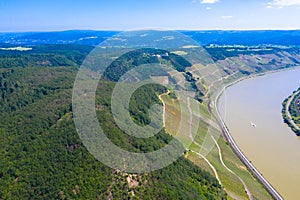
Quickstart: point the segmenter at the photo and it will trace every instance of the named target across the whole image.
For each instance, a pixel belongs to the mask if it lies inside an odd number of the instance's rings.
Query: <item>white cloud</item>
[[[273,1],[268,3],[267,8],[282,8],[288,6],[300,6],[300,0],[273,0]]]
[[[219,0],[202,0],[201,3],[202,4],[213,4],[219,2]]]
[[[209,10],[213,9],[211,8],[213,7],[207,7],[204,9]]]
[[[233,18],[233,16],[221,16],[222,19],[229,19]]]

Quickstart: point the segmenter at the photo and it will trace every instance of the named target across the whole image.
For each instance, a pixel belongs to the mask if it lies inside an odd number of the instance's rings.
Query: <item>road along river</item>
[[[226,89],[219,99],[218,104],[219,110],[226,110],[221,115],[232,137],[239,148],[247,158],[256,168],[280,194],[285,199],[299,199],[300,195],[299,187],[300,183],[300,140],[283,121],[281,113],[282,105],[283,100],[289,96],[295,90],[300,87],[300,68],[291,70],[283,71],[253,78],[244,80]]]

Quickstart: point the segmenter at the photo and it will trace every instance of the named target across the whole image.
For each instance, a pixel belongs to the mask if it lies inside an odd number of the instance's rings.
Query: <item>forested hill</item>
[[[219,31],[179,31],[189,36],[198,42],[203,45],[215,44],[222,45],[261,45],[265,44],[278,45],[300,45],[300,30],[286,31],[273,30],[259,31]],[[0,47],[4,46],[19,45],[26,45],[49,44],[77,44],[90,45],[94,46],[97,45],[106,39],[118,33],[117,31],[95,31],[75,30],[70,31],[52,32],[43,32],[21,33],[0,33]]]
[[[84,32],[84,39],[80,39],[82,31],[71,31],[70,37],[63,37],[68,32],[44,33],[30,33],[26,34],[14,33],[0,35],[0,41],[4,44],[0,46],[0,118],[0,199],[135,199],[223,199],[227,197],[225,191],[214,177],[197,166],[183,156],[177,161],[166,168],[151,173],[141,174],[128,174],[108,168],[99,162],[86,150],[79,137],[74,126],[72,110],[72,88],[78,68],[97,42],[93,31]],[[231,46],[206,45],[206,49],[219,66],[225,76],[235,78],[255,73],[295,66],[300,63],[299,48],[295,46]],[[149,56],[150,60],[138,59],[134,62],[124,55],[125,62],[118,60],[119,64],[130,63],[129,68],[120,67],[117,63],[113,63],[98,88],[101,92],[96,95],[96,106],[99,123],[105,129],[110,140],[120,147],[133,152],[150,152],[159,149],[168,143],[172,138],[165,130],[146,141],[142,139],[130,137],[120,130],[114,122],[109,108],[111,92],[119,76],[120,69],[127,69],[144,63],[152,63],[157,61],[155,57]],[[164,88],[149,86],[138,91],[132,99],[130,110],[133,120],[143,125],[149,123],[148,111],[151,103],[160,103],[159,98],[149,98],[165,92]],[[175,55],[171,54],[164,62],[171,62],[178,72],[186,73],[184,68],[191,66]],[[116,32],[103,32],[102,40]],[[138,51],[129,56],[138,56],[144,54]],[[51,38],[51,34],[62,34],[62,36]],[[84,40],[88,41],[86,46],[81,44]],[[187,74],[186,78],[193,81],[192,77]],[[197,40],[205,41],[202,37]],[[53,38],[53,42],[46,39]],[[165,53],[162,49],[161,54]]]
[[[201,44],[206,45],[210,44],[227,45],[244,45],[248,46],[257,45],[263,45],[267,44],[272,45],[300,45],[300,30],[287,31],[277,30],[263,30],[259,31],[183,31],[184,34],[188,35]]]
[[[178,160],[166,168],[149,173],[141,174],[129,174],[109,168],[98,161],[90,154],[82,143],[76,131],[74,124],[72,110],[72,89],[79,63],[82,62],[82,56],[88,54],[89,48],[84,46],[80,48],[73,45],[69,46],[48,46],[40,46],[24,52],[3,50],[2,59],[18,60],[10,66],[0,64],[0,161],[0,199],[226,199],[226,193],[217,180],[207,172],[197,166],[183,156]],[[112,142],[126,150],[134,152],[150,152],[161,148],[173,138],[163,130],[153,137],[146,140],[129,136],[120,130],[114,122],[109,106],[111,93],[115,83],[107,75],[107,80],[103,80],[99,85],[96,101],[96,105],[99,122]],[[149,102],[160,102],[156,95],[166,91],[162,88],[151,85],[138,91],[131,105],[132,114],[135,120],[142,124],[147,124],[147,113],[140,111],[145,109]],[[52,65],[46,66],[37,66],[37,57]],[[53,47],[57,47],[57,51],[53,51]],[[118,65],[111,65],[117,67],[111,69],[118,69]],[[58,59],[62,63],[57,63]]]
[[[85,58],[93,48],[92,46],[73,44],[68,44],[64,45],[60,44],[48,44],[46,45],[30,45],[23,49],[27,50],[18,50],[18,48],[4,48],[0,49],[0,67],[3,68],[19,67],[36,66],[80,66]]]

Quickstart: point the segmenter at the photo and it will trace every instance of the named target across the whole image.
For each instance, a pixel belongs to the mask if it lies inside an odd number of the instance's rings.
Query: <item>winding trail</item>
[[[211,135],[211,137],[218,149],[219,157],[221,163],[224,168],[239,179],[243,186],[250,200],[253,200],[253,197],[248,187],[241,177],[240,177],[234,172],[226,166],[223,160],[222,155],[221,149],[215,138]],[[201,145],[195,141],[193,135],[192,136],[193,117],[193,112],[191,108],[190,97],[187,97],[187,107],[189,111],[189,133],[189,137],[193,143],[201,148]],[[218,173],[216,169],[205,156],[200,153],[193,150],[190,151],[194,153],[197,155],[201,158],[205,160],[205,161],[209,166],[212,170],[215,175],[216,178],[220,184],[221,186],[222,184],[222,183],[219,177]],[[159,98],[160,100],[163,104],[164,109],[163,110],[163,124],[165,128],[166,116],[166,105],[163,100],[162,97],[162,95],[164,95],[169,94],[169,90],[168,92],[163,94],[159,95]],[[201,119],[204,118],[199,116],[201,115],[195,115],[195,116]],[[234,195],[228,194],[233,197]],[[216,125],[214,124],[213,126],[215,127]]]
[[[237,177],[243,185],[245,190],[247,194],[249,199],[252,200],[253,200],[253,197],[251,192],[246,184],[241,177],[237,175],[237,174],[227,167],[223,161],[222,155],[220,147],[215,138],[211,135],[211,137],[215,143],[217,147],[219,152],[219,156],[221,163],[225,169]]]
[[[166,127],[166,107],[165,103],[162,98],[162,95],[167,95],[171,92],[169,91],[167,91],[167,92],[158,96],[159,100],[162,102],[163,106],[163,127]]]
[[[192,150],[191,149],[192,152],[198,155],[207,162],[207,163],[213,171],[217,180],[218,180],[219,184],[222,185],[221,181],[220,180],[216,169],[215,168],[209,161],[206,157],[199,153]]]
[[[190,99],[191,98],[187,97],[187,105],[190,115],[189,132],[189,136],[190,138],[193,142],[195,144],[201,148],[201,145],[199,144],[195,141],[194,142],[194,138],[192,134],[193,117],[193,113],[191,108],[190,105]],[[210,167],[214,173],[216,178],[220,184],[221,185],[222,185],[216,169],[215,168],[204,155],[200,154],[200,151],[199,153],[192,150],[191,151],[199,156],[207,162],[207,163]]]
[[[240,180],[243,185],[245,190],[246,190],[248,197],[251,200],[253,200],[253,197],[249,189],[243,180],[236,174],[225,165],[222,158],[221,150],[217,142],[213,136],[211,134],[211,137],[215,143],[218,149],[219,153],[219,157],[222,164],[224,168],[234,175]],[[190,106],[190,99],[188,96],[187,100],[187,104],[190,115],[189,134],[190,139],[194,142],[193,143],[200,147],[201,150],[201,145],[195,141],[193,136],[192,133],[193,114],[192,110]],[[206,162],[210,167],[214,173],[216,178],[218,181],[221,186],[222,184],[217,171],[216,169],[210,162],[206,157],[199,152],[196,152],[192,150],[191,151],[199,156],[206,161]],[[234,194],[228,193],[232,198],[238,199]]]

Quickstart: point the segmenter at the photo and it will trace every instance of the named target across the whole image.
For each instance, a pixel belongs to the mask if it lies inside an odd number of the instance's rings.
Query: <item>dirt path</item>
[[[225,169],[236,176],[240,181],[243,185],[245,190],[247,193],[249,199],[252,200],[253,200],[253,197],[249,189],[241,177],[240,177],[234,172],[226,166],[224,162],[222,157],[222,153],[220,147],[214,137],[211,134],[211,137],[213,140],[218,149],[219,153],[219,158],[222,165]],[[201,145],[195,141],[192,133],[193,119],[193,112],[190,105],[190,97],[187,97],[187,105],[189,112],[189,137],[193,143],[201,148]],[[205,156],[200,153],[193,150],[190,150],[201,158],[205,160],[205,161],[209,166],[212,170],[215,175],[216,178],[221,185],[222,185],[221,181],[219,177],[218,173],[216,169]],[[163,114],[163,123],[165,127],[165,124],[166,106],[161,96],[164,95],[165,95],[169,93],[169,90],[167,93],[160,95],[159,94],[159,98],[162,102],[164,107]],[[236,199],[236,197],[235,195],[228,192],[228,193],[231,197]],[[218,129],[216,130],[220,130],[218,126],[216,124],[212,125]],[[204,120],[204,118],[197,115],[194,116]]]
[[[215,143],[217,147],[219,152],[219,156],[221,163],[225,169],[237,177],[243,185],[245,190],[247,194],[249,199],[252,200],[253,200],[253,196],[252,196],[251,192],[248,187],[245,183],[242,178],[237,175],[237,174],[227,167],[223,161],[222,155],[220,147],[217,142],[215,138],[211,135],[211,137]]]
[[[163,127],[166,127],[166,107],[165,103],[162,98],[163,95],[167,95],[171,92],[169,91],[165,93],[158,96],[159,100],[162,102],[163,106]]]
[[[217,180],[218,180],[219,184],[222,185],[222,184],[219,178],[217,171],[213,165],[211,164],[207,158],[199,153],[192,150],[191,151],[199,156],[207,162],[207,163],[213,171]]]
[[[201,151],[201,145],[195,141],[194,142],[194,138],[192,134],[193,115],[192,108],[191,110],[190,103],[190,99],[188,96],[187,100],[187,104],[190,115],[189,132],[189,136],[190,138],[193,142],[195,144],[199,147]],[[206,157],[199,152],[196,152],[192,150],[191,151],[196,154],[201,158],[205,160],[205,161],[209,166],[212,170],[215,175],[215,176],[218,181],[221,186],[222,184],[222,183],[219,177],[218,173],[216,169],[210,162]],[[219,146],[218,146],[220,158],[221,162],[225,165],[222,165],[232,173],[235,173],[228,168],[227,167],[223,162],[222,157],[220,152],[222,151],[220,149]],[[236,196],[231,193],[226,191],[226,188],[225,190],[231,197],[235,199],[239,199],[240,198],[236,198]],[[251,196],[251,198],[249,197],[250,200],[253,200],[252,195]],[[244,183],[242,179],[238,177],[243,183]],[[249,194],[252,194],[250,192],[249,190]],[[212,138],[214,139],[213,136]],[[247,188],[246,186],[245,189]],[[248,189],[247,192],[248,194]]]

